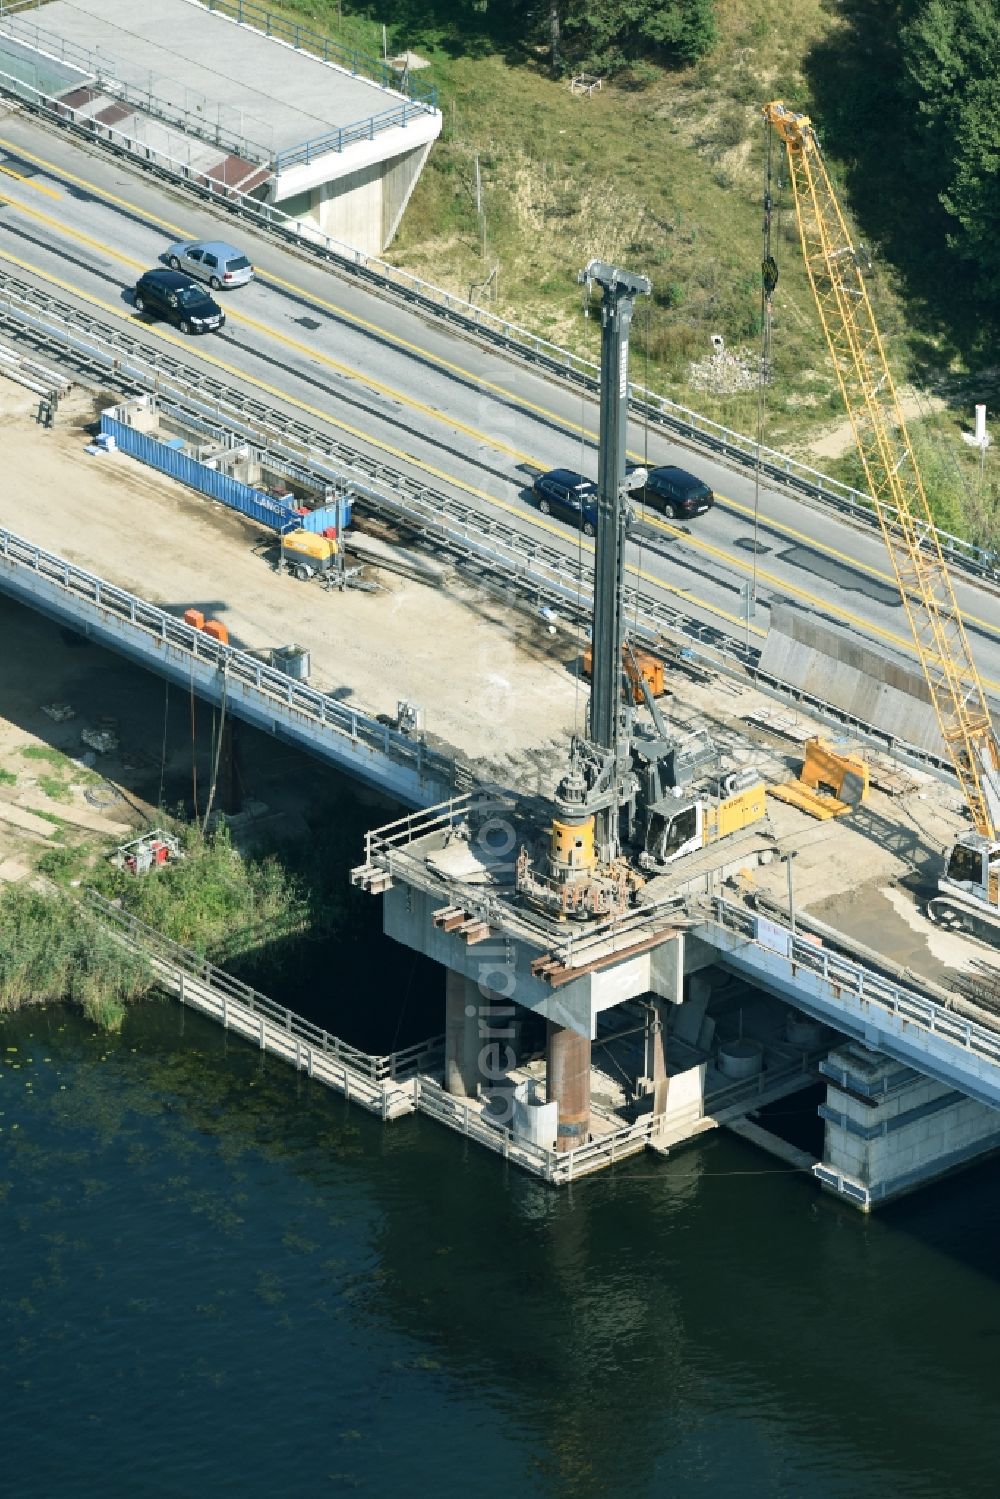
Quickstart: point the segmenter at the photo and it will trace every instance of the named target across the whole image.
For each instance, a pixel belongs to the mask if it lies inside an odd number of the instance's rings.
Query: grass
[[[6,785],[11,786],[16,785],[17,781],[17,774],[0,767],[0,786]]]
[[[37,782],[39,788],[44,794],[52,799],[65,802],[72,800],[72,788],[63,781],[54,776],[46,775],[39,775]]]
[[[593,256],[610,259],[650,275],[655,294],[637,313],[632,338],[632,378],[739,430],[755,431],[756,394],[711,395],[692,382],[691,364],[709,355],[712,333],[753,357],[759,346],[765,135],[759,106],[778,96],[815,115],[822,134],[853,148],[834,107],[836,68],[853,57],[849,87],[860,95],[864,85],[856,15],[819,0],[716,0],[719,42],[695,67],[672,72],[643,66],[588,99],[573,98],[563,81],[549,77],[544,56],[508,39],[489,49],[481,32],[467,35],[464,55],[444,5],[399,10],[423,20],[389,30],[390,52],[412,47],[433,63],[424,77],[438,87],[444,125],[386,258],[465,297],[476,297],[496,266],[496,312],[597,361],[599,319],[585,319],[575,273]],[[773,383],[767,392],[765,441],[810,460],[810,442],[845,418],[804,270],[787,192],[778,194],[772,245],[780,269],[772,333]],[[935,379],[956,363],[946,327],[935,328],[918,293],[884,260],[879,312],[897,379]],[[381,55],[381,28],[355,0],[288,0],[276,8],[353,46]],[[980,506],[968,501],[961,486],[934,499],[942,523],[969,534],[983,529],[981,509],[996,516],[997,487],[992,474]],[[827,152],[832,172],[848,211],[859,173]],[[954,446],[954,424],[971,425],[971,413],[955,407],[936,440]],[[475,201],[476,159],[483,183],[485,243]],[[772,161],[776,181],[785,175],[779,147]]]
[[[67,900],[62,893],[51,894],[13,886],[0,893],[0,1010],[11,1011],[26,1003],[47,999],[68,999],[79,1005],[87,1016],[108,1030],[120,1030],[127,1004],[149,991],[155,981],[145,961],[125,951],[74,901]]]
[[[62,752],[49,746],[39,746],[33,745],[24,747],[20,751],[21,755],[26,759],[33,761],[46,763],[53,768],[66,773],[75,769],[69,758]]]

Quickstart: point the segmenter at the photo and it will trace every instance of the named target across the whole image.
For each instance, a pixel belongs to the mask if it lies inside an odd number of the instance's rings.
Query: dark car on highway
[[[678,467],[672,466],[662,466],[649,470],[645,487],[634,494],[633,498],[650,508],[662,511],[676,519],[686,519],[704,513],[714,505],[714,494],[710,487],[697,477]]]
[[[589,536],[595,535],[597,524],[597,485],[577,472],[562,468],[557,468],[539,476],[534,482],[533,491],[538,500],[539,510],[544,514],[551,513],[569,522]]]
[[[136,283],[133,300],[136,311],[173,322],[184,334],[213,331],[223,327],[226,316],[211,296],[182,273],[168,270],[149,270]]]

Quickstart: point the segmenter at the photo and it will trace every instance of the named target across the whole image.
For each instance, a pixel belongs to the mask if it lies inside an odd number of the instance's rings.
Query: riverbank
[[[407,994],[412,965],[409,953],[393,952],[387,963],[388,1002],[373,1009],[356,1001],[370,986],[365,945],[380,938],[380,911],[347,883],[345,870],[357,859],[365,828],[394,814],[394,806],[268,737],[237,725],[228,820],[206,837],[200,831],[215,762],[217,714],[156,678],[0,595],[0,633],[5,643],[5,667],[0,689],[0,1012],[64,997],[107,1030],[120,1030],[127,1008],[153,987],[150,974],[109,940],[78,900],[89,884],[142,920],[361,1046],[380,1052],[415,1039],[438,1024],[415,1003],[400,1017],[399,995]],[[108,859],[117,846],[164,824],[178,836],[185,858],[146,877],[117,872]],[[107,736],[101,753],[89,748],[80,735],[95,729]],[[332,963],[328,944],[334,931],[340,935],[341,956]]]

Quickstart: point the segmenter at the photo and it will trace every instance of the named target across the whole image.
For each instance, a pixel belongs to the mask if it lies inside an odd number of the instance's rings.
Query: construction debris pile
[[[711,354],[689,365],[688,383],[696,390],[725,395],[756,389],[760,372],[760,357],[746,347],[734,351],[716,347]],[[771,380],[768,373],[766,379]]]

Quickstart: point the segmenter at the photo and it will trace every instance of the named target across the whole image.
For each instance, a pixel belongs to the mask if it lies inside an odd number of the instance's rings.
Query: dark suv
[[[673,466],[665,466],[650,469],[645,487],[634,495],[635,500],[680,520],[704,513],[714,505],[714,492],[705,483],[683,469]]]
[[[568,520],[588,536],[595,535],[597,524],[597,485],[575,471],[559,468],[541,475],[534,481],[533,490],[538,499],[539,510],[544,514],[552,513],[562,519]]]
[[[208,332],[221,328],[225,322],[225,315],[211,296],[182,273],[159,269],[146,272],[137,282],[134,292],[134,306],[138,312],[165,319],[177,325],[182,333]]]

